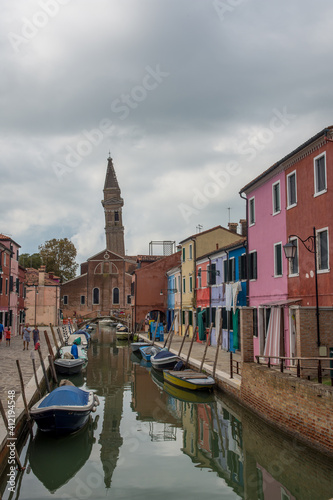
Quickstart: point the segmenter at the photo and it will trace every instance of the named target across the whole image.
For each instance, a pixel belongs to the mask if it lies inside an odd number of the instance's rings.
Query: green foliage
[[[60,239],[53,239],[48,241],[38,247],[39,249],[42,262],[46,267],[46,272],[51,272],[60,277],[61,283],[75,277],[78,265],[75,261],[77,253],[76,249],[73,243],[66,238]]]
[[[24,267],[26,268],[30,268],[39,269],[42,263],[41,257],[40,253],[36,253],[32,254],[24,253],[19,256],[19,264]]]

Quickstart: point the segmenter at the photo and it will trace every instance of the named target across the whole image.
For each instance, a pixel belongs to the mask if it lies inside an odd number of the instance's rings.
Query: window
[[[131,295],[127,295],[127,304],[130,305],[131,303]]]
[[[216,307],[212,307],[211,310],[211,323],[213,323],[213,327],[216,327]]]
[[[202,288],[202,279],[201,268],[199,268],[198,271],[198,288]]]
[[[0,294],[2,294],[3,284],[3,279],[1,275],[0,276]]]
[[[186,281],[184,276],[183,279],[183,293],[186,293]]]
[[[191,261],[193,257],[193,253],[192,249],[193,245],[191,243],[189,246],[189,258]]]
[[[249,265],[248,270],[249,278],[250,280],[254,280],[257,279],[257,252],[255,251],[253,251],[249,253]]]
[[[249,201],[249,225],[251,225],[255,224],[255,199],[253,196]]]
[[[185,312],[183,309],[182,314],[182,324],[185,325]]]
[[[275,277],[279,277],[282,276],[282,243],[278,243],[274,245],[274,275]]]
[[[16,278],[16,293],[19,294],[19,287],[20,283],[19,282],[19,278]]]
[[[178,292],[181,292],[181,277],[179,274],[178,279],[178,286],[177,288]]]
[[[189,278],[189,292],[192,292],[193,286],[193,280],[191,275]]]
[[[182,252],[182,261],[185,262],[186,253],[185,252],[185,247],[183,247]]]
[[[9,294],[8,293],[8,280],[6,277],[5,286],[5,295]]]
[[[13,290],[13,276],[10,276],[9,279],[10,279],[9,284],[9,291],[12,292]]]
[[[216,265],[215,263],[208,266],[207,265],[208,275],[208,283],[210,286],[215,285],[216,285]]]
[[[189,310],[188,313],[188,321],[190,326],[193,326],[193,314],[192,310]]]
[[[324,153],[324,154],[315,158],[314,159],[314,176],[315,190],[314,188],[315,195],[318,195],[324,192],[326,192],[327,187],[326,180],[326,153]]]
[[[113,304],[119,304],[119,288],[115,287],[113,290]]]
[[[299,267],[298,248],[298,239],[296,238],[290,238],[290,240],[289,241],[293,243],[294,246],[296,246],[296,250],[294,258],[290,260],[289,267],[289,274],[290,276],[299,274]]]
[[[94,288],[93,291],[93,305],[98,305],[99,303],[99,288]]]
[[[117,211],[115,211],[115,222],[119,222],[119,212]]]
[[[236,281],[235,276],[235,259],[234,257],[229,259],[228,269],[228,273],[229,281],[234,282]]]
[[[80,297],[80,303],[81,305],[85,305],[85,297],[86,296],[82,295]]]
[[[291,208],[297,204],[297,196],[296,175],[296,171],[293,172],[287,175],[287,208]]]
[[[68,305],[68,295],[64,295],[63,298],[63,303],[64,305]]]
[[[279,181],[275,183],[274,183],[272,187],[273,208],[273,215],[280,213],[281,209],[280,189],[280,181]]]
[[[245,253],[238,257],[239,273],[239,280],[246,280],[247,278],[247,274],[246,257],[246,253]]]
[[[322,229],[324,230],[317,231],[317,251],[318,261],[317,265],[319,271],[326,271],[329,269],[329,265],[328,242],[328,230],[326,229]]]

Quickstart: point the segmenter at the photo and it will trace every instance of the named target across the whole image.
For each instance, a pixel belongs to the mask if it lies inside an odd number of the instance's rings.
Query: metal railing
[[[286,357],[257,355],[256,360],[258,364],[265,365],[269,368],[279,369],[282,374],[286,370],[295,370],[296,376],[300,379],[302,370],[313,370],[317,373],[318,383],[323,383],[323,374],[327,371],[331,380],[331,384],[333,387],[333,368],[332,364],[333,360],[332,358],[316,357]],[[322,364],[323,361],[330,362],[331,364],[330,368],[323,367]],[[317,366],[312,366],[307,364],[302,366],[302,362],[312,362]],[[286,364],[287,361],[291,361],[292,363]],[[275,363],[270,360],[278,360]]]
[[[241,361],[235,360],[233,358],[233,353],[234,352],[230,351],[230,378],[233,378],[234,374],[241,376]]]

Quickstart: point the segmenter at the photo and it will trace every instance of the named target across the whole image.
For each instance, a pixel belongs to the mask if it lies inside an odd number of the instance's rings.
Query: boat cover
[[[89,398],[89,393],[75,386],[61,386],[52,391],[41,403],[38,408],[53,406],[83,406],[87,405]]]
[[[157,359],[163,359],[176,356],[175,354],[171,353],[172,352],[165,350],[167,351],[160,350],[154,357],[155,361]]]

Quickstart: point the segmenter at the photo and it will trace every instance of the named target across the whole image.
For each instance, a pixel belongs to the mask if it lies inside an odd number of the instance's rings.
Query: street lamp
[[[297,235],[290,235],[288,239],[292,238],[296,238],[300,240],[305,248],[310,252],[314,254],[315,280],[316,306],[316,312],[317,334],[317,343],[318,347],[321,345],[320,340],[319,312],[318,299],[318,290],[317,267],[317,251],[316,230],[313,226],[313,234],[304,240]],[[297,251],[297,247],[294,242],[289,242],[283,246],[286,258],[290,261],[294,259]]]

